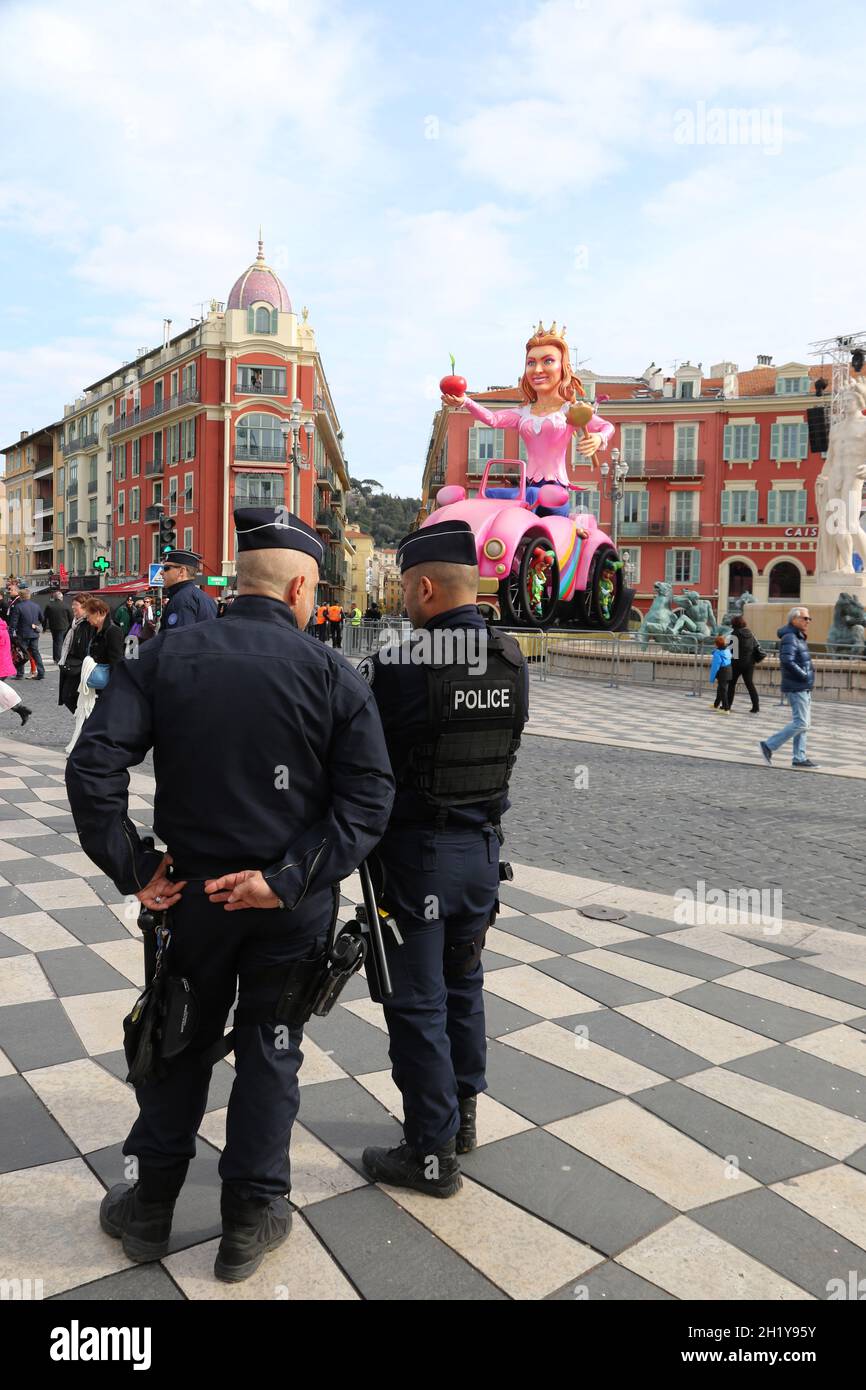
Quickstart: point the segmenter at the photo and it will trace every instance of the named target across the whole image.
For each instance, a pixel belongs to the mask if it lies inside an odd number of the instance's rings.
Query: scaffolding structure
[[[866,331],[816,341],[810,344],[811,355],[820,358],[821,365],[828,364],[832,370],[830,410],[831,426],[842,416],[841,401],[851,376],[851,357],[855,350],[860,349],[866,353]]]

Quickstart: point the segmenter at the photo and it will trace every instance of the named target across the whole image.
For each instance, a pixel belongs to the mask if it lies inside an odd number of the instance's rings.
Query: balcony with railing
[[[164,473],[165,467],[165,463],[163,459],[154,459],[146,462],[145,467],[145,476],[149,477],[160,476]]]
[[[699,518],[686,518],[664,515],[663,518],[638,521],[619,521],[619,535],[621,539],[642,538],[667,539],[671,538],[692,539],[701,539],[701,523]]]
[[[98,520],[94,519],[89,519],[87,522],[87,534],[95,534],[98,527]]]
[[[69,498],[78,496],[79,488],[79,480],[76,479],[67,483],[66,490],[66,497]]]
[[[284,446],[264,446],[235,442],[234,456],[236,460],[267,463],[272,465],[276,463],[286,465],[286,451]]]
[[[144,514],[144,519],[145,523],[158,523],[160,519],[165,513],[164,504],[154,504],[146,508]]]
[[[81,519],[67,517],[66,528],[68,537],[76,537],[82,535],[84,523]]]
[[[186,406],[200,401],[200,391],[196,388],[190,388],[163,399],[144,409],[140,408],[119,418],[108,427],[109,438],[132,429],[152,419],[157,418]]]
[[[98,479],[89,479],[87,485],[87,491],[88,495],[93,495],[97,493],[98,489]]]
[[[705,473],[705,460],[638,460],[628,457],[628,477],[633,478],[656,478],[703,477]]]
[[[333,472],[330,468],[324,468],[321,472],[317,473],[316,481],[317,485],[323,488],[335,489],[337,485]]]
[[[99,441],[98,432],[88,432],[69,437],[61,444],[62,455],[66,456],[72,453],[81,452],[97,447]]]
[[[38,528],[32,544],[32,549],[40,549],[53,545],[53,530],[50,526],[49,528]]]

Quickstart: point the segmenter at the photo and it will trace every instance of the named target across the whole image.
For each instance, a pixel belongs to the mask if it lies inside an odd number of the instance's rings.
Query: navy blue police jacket
[[[162,614],[159,632],[170,632],[180,628],[217,618],[217,604],[210,596],[205,594],[193,580],[185,580],[170,588]]]
[[[371,686],[379,709],[392,766],[398,777],[398,783],[390,827],[393,831],[404,825],[436,826],[438,811],[419,792],[399,785],[399,770],[403,767],[413,747],[427,739],[430,729],[428,686],[423,665],[389,661],[379,653],[361,661],[359,669]],[[446,825],[450,829],[466,829],[497,823],[510,804],[506,794],[492,807],[489,801],[450,808]],[[465,605],[439,614],[424,626],[431,633],[438,628],[462,628],[484,630],[487,624],[475,605]],[[528,668],[524,663],[524,709],[528,711]]]
[[[151,879],[162,855],[145,847],[128,815],[128,772],[153,748],[156,787],[153,826],[172,856],[177,878],[205,878],[243,869],[259,869],[287,909],[350,874],[378,842],[386,827],[394,795],[394,784],[379,715],[369,687],[341,655],[298,630],[293,614],[281,601],[261,596],[239,596],[220,622],[197,624],[175,634],[160,634],[138,648],[137,658],[120,661],[70,755],[66,773],[68,796],[82,848],[125,895],[138,892]]]

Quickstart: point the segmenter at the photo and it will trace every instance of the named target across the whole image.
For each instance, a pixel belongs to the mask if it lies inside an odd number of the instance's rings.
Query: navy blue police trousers
[[[336,899],[331,889],[316,893],[293,912],[272,909],[226,912],[222,904],[211,904],[200,880],[189,883],[170,915],[171,939],[166,962],[169,973],[188,977],[200,1010],[198,1030],[190,1046],[168,1065],[164,1079],[135,1088],[140,1112],[123,1147],[123,1154],[137,1156],[149,1199],[176,1197],[195,1152],[196,1135],[205,1111],[212,1066],[202,1066],[201,1055],[220,1040],[237,992],[238,1007],[260,1009],[266,1016],[278,997],[290,962],[323,953],[335,915]],[[219,1164],[220,1179],[243,1199],[283,1196],[290,1190],[289,1140],[299,1104],[298,1076],[303,1029],[263,1023],[237,1027],[235,1039],[235,1074],[226,1117],[226,1141]],[[245,984],[245,973],[273,966],[273,983]]]
[[[390,932],[385,930],[386,949],[394,990],[393,998],[383,1002],[390,1041],[393,1078],[403,1097],[405,1139],[420,1153],[435,1153],[456,1135],[460,1124],[458,1101],[485,1090],[486,1047],[481,946],[496,909],[499,880],[499,840],[492,826],[480,829],[438,831],[414,828],[389,830],[375,853],[380,905],[395,917],[405,944],[397,947]]]

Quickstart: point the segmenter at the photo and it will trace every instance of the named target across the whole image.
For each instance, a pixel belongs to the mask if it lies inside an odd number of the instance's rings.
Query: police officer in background
[[[390,825],[371,862],[382,908],[393,916],[405,944],[399,950],[385,933],[395,994],[384,1005],[394,1077],[404,1102],[404,1142],[396,1149],[366,1148],[362,1164],[373,1179],[447,1198],[462,1186],[457,1155],[475,1148],[476,1095],[485,1089],[486,1046],[481,951],[498,906],[500,818],[507,805],[508,780],[528,710],[527,667],[515,638],[488,630],[477,608],[478,574],[474,536],[465,521],[449,521],[422,528],[404,539],[398,550],[405,607],[416,630],[404,646],[385,649],[362,662],[358,670],[371,685],[381,716],[398,788]]]
[[[65,781],[82,848],[124,892],[158,913],[170,909],[169,974],[189,979],[201,1015],[192,1045],[167,1064],[166,1077],[135,1089],[140,1111],[122,1151],[138,1158],[138,1182],[112,1187],[101,1203],[100,1222],[133,1260],[160,1259],[168,1247],[174,1204],[183,1184],[207,1100],[210,1072],[238,986],[234,1046],[236,1073],[227,1113],[226,1143],[220,1162],[223,1235],[215,1265],[217,1277],[234,1282],[252,1275],[265,1253],[287,1239],[290,1227],[288,1143],[298,1107],[302,1025],[276,1026],[275,1016],[325,951],[338,914],[338,884],[367,856],[385,829],[395,790],[381,725],[372,692],[347,661],[303,632],[312,609],[323,547],[315,532],[296,517],[266,507],[236,510],[238,596],[220,622],[195,624],[174,635],[160,634],[118,667],[69,758]],[[153,747],[155,771],[154,831],[168,849],[166,855],[145,846],[128,814],[128,770]],[[255,726],[225,719],[225,707],[254,710]]]
[[[167,595],[159,626],[159,632],[168,631],[198,623],[217,617],[217,606],[214,600],[202,591],[194,581],[201,567],[201,557],[193,552],[175,549],[167,553],[162,565],[165,591]]]

